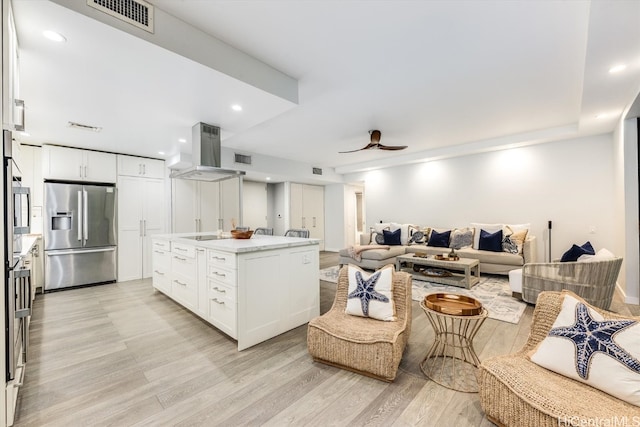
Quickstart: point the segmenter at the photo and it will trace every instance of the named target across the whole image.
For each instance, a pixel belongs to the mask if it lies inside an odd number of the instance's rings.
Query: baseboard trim
[[[341,250],[339,249],[331,248],[327,248],[325,247],[323,251],[326,252],[333,252],[337,253]]]
[[[623,297],[624,302],[627,304],[640,305],[640,298],[638,297],[632,297],[627,295],[625,291],[621,287],[619,283],[620,282],[616,282],[616,287],[617,289]]]

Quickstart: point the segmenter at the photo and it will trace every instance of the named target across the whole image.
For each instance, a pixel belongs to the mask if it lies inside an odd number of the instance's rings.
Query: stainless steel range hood
[[[245,171],[226,169],[221,168],[221,154],[220,131],[219,127],[203,123],[196,123],[192,129],[192,154],[193,166],[185,169],[171,172],[170,178],[186,179],[202,181],[217,181],[245,175]]]

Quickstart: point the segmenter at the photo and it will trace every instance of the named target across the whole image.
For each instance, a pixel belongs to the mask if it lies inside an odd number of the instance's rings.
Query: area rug
[[[443,285],[416,279],[413,280],[412,299],[416,301],[420,301],[428,294],[439,292],[447,292],[466,295],[478,299],[488,311],[488,316],[493,319],[516,324],[518,323],[526,307],[526,303],[517,300],[512,297],[507,277],[490,275],[480,277],[480,282],[470,290],[458,287]],[[337,283],[339,269],[338,265],[320,270],[320,280]]]

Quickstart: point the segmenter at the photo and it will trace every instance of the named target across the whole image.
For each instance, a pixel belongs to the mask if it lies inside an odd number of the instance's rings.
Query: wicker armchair
[[[482,362],[478,374],[480,403],[488,419],[499,426],[537,427],[567,425],[596,425],[587,423],[596,420],[626,420],[630,425],[635,420],[640,419],[640,408],[585,384],[555,373],[535,364],[529,360],[528,355],[547,335],[560,311],[563,299],[563,292],[541,292],[534,311],[532,324],[527,343],[517,353],[490,358]],[[601,309],[593,308],[608,319],[628,318]]]
[[[613,258],[599,261],[587,262],[562,262],[540,263],[531,263],[523,265],[522,280],[522,299],[529,303],[535,303],[541,291],[559,291],[566,289],[575,293],[591,304],[604,309],[609,309],[612,299],[623,258]]]
[[[326,313],[309,321],[307,338],[308,350],[315,361],[342,368],[389,382],[394,380],[406,345],[410,335],[412,315],[411,310],[412,305],[411,294],[412,281],[410,274],[393,272],[393,289],[397,320],[390,322],[349,315],[345,313],[348,290],[348,265],[340,270],[333,307]]]

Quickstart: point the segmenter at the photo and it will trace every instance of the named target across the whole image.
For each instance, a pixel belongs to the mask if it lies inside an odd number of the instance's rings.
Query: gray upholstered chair
[[[309,230],[307,229],[290,229],[285,232],[284,236],[287,237],[294,237],[309,238],[310,234]]]
[[[570,290],[584,299],[591,304],[603,309],[609,309],[612,299],[623,258],[612,258],[589,262],[564,262],[534,263],[524,264],[522,271],[522,299],[529,303],[535,304],[539,294],[544,291],[553,291]]]
[[[273,235],[274,231],[274,229],[273,228],[259,227],[257,228],[256,228],[253,234],[254,235]]]
[[[342,368],[389,382],[394,380],[411,331],[412,311],[412,302],[411,298],[412,280],[409,274],[401,272],[393,272],[393,296],[397,317],[397,321],[383,321],[346,314],[348,287],[348,266],[344,266],[340,271],[333,306],[328,312],[311,320],[308,325],[307,338],[308,351],[315,361]]]

